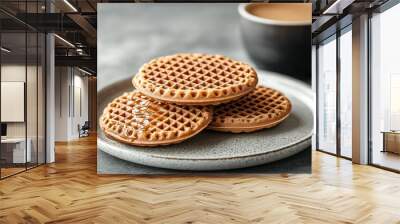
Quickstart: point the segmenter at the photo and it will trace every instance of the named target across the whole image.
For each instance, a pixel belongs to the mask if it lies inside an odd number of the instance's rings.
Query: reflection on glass
[[[400,131],[400,102],[399,98],[400,94],[400,66],[398,54],[400,51],[400,30],[398,24],[400,20],[400,5],[397,5],[382,13],[374,15],[372,19],[372,75],[371,79],[372,97],[371,103],[372,137],[372,163],[393,169],[400,170],[400,133],[390,133],[390,139],[384,139],[383,132]]]
[[[341,135],[341,145],[340,149],[341,151],[341,155],[347,157],[352,158],[352,34],[351,30],[341,35],[340,40],[340,78],[340,107]]]

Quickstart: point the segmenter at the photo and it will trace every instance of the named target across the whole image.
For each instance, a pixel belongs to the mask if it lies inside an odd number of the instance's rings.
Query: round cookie
[[[100,127],[107,137],[111,138],[120,142],[133,145],[144,146],[149,146],[166,145],[178,143],[195,135],[205,128],[212,121],[212,112],[210,108],[203,106],[182,106],[173,104],[169,104],[157,101],[136,91],[121,95],[113,100],[104,110],[100,120]]]
[[[239,98],[253,91],[258,81],[256,71],[247,64],[219,55],[195,54],[176,54],[151,60],[149,63],[143,65],[136,76],[132,80],[134,87],[139,91],[146,95],[159,100],[178,104],[193,105],[215,105],[231,101]]]
[[[278,91],[273,89],[261,86],[257,86],[255,90],[246,96],[234,102],[218,106],[214,108],[213,120],[210,124],[208,128],[212,130],[237,133],[244,132],[249,132],[272,127],[278,124],[288,117],[291,111],[291,103],[288,98]]]

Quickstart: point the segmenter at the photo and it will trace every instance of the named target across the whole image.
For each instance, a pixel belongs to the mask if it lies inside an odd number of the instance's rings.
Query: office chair
[[[79,134],[79,138],[83,137],[87,137],[89,134],[90,125],[89,121],[85,121],[85,122],[80,128],[80,125],[78,125]]]

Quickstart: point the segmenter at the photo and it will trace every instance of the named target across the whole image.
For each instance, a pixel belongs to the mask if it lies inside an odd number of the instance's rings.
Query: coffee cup
[[[240,4],[238,9],[241,16],[241,24],[240,24],[242,39],[249,56],[254,62],[258,68],[285,74],[307,82],[311,81],[311,30],[312,6],[308,3],[250,3],[246,4]]]

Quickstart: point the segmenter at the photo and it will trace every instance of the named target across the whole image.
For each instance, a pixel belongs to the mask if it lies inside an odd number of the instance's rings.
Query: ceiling
[[[55,40],[56,65],[71,66],[78,66],[96,73],[96,59],[97,55],[96,32],[97,23],[96,14],[96,6],[99,1],[93,0],[47,0],[47,5],[45,0],[0,0],[0,23],[2,31],[2,45],[13,50],[5,55],[2,51],[3,59],[15,60],[23,58],[26,52],[29,59],[38,50],[37,46],[30,42],[33,36],[29,32],[37,33],[50,32],[57,34]],[[28,44],[25,43],[25,32],[28,32],[27,37]]]
[[[333,35],[338,31],[342,29],[351,24],[353,19],[364,13],[371,12],[390,1],[388,0],[317,0],[315,3],[313,14],[312,35],[313,39],[313,43],[316,44],[328,38]]]

